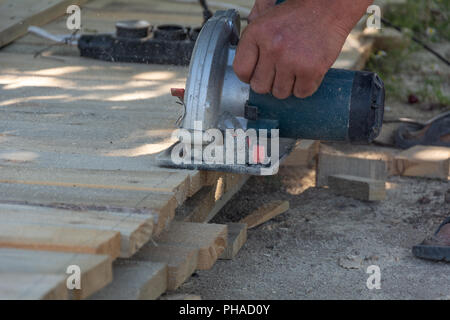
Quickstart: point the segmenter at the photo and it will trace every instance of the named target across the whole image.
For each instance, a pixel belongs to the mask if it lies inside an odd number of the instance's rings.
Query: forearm
[[[373,3],[373,0],[337,0],[333,1],[321,0],[319,2],[324,2],[330,5],[330,9],[335,13],[337,21],[341,22],[345,28],[347,28],[350,33],[351,30],[357,23],[366,12],[368,7]]]
[[[284,2],[292,2],[297,4],[298,10],[311,12],[312,15],[316,15],[318,19],[322,19],[330,24],[330,26],[337,26],[349,33],[351,30],[366,12],[368,7],[373,3],[373,0],[287,0]],[[265,2],[269,0],[261,0]]]

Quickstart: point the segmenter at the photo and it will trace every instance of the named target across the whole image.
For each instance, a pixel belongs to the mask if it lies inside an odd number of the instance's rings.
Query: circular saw
[[[189,169],[214,170],[252,174],[274,174],[279,163],[290,151],[296,139],[306,139],[330,141],[343,141],[361,143],[369,143],[380,134],[383,119],[385,91],[383,82],[375,73],[338,69],[330,69],[326,74],[320,87],[312,96],[302,99],[292,96],[282,100],[276,98],[270,94],[259,94],[253,91],[248,84],[240,81],[234,72],[232,66],[240,33],[240,18],[237,10],[218,11],[206,22],[198,36],[192,55],[185,90],[176,94],[182,99],[185,109],[184,115],[180,120],[180,127],[191,133],[194,138],[183,142],[200,147],[200,152],[183,152],[185,161],[173,161],[174,146],[158,159],[162,165]],[[248,150],[246,163],[227,163],[223,161],[208,162],[202,159],[202,150],[211,140],[210,136],[203,133],[215,128],[223,132],[234,130],[277,131],[276,137],[269,134],[269,140],[276,138],[278,145],[278,156],[267,163],[251,161],[255,156],[255,150]],[[260,146],[256,143],[256,155],[260,153]],[[275,151],[265,146],[263,152]],[[271,167],[274,170],[263,170]]]

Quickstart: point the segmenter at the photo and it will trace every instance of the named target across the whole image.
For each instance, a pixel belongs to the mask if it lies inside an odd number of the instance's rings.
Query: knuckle
[[[281,57],[284,57],[284,55],[286,52],[286,45],[283,40],[278,38],[280,37],[276,35],[275,36],[271,38],[273,39],[270,46],[270,50],[279,57],[281,54]]]

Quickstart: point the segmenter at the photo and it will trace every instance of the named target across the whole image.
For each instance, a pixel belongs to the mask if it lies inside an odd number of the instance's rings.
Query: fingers
[[[276,72],[274,81],[271,92],[273,96],[279,99],[285,99],[292,95],[294,85],[295,81],[295,76],[293,72],[288,68],[275,68]]]
[[[317,90],[319,88],[324,76],[318,77],[307,77],[303,75],[304,76],[297,76],[295,80],[295,83],[293,89],[293,93],[296,97],[301,98],[306,98],[314,94]]]
[[[245,29],[237,48],[235,58],[233,64],[233,68],[238,78],[245,83],[249,83],[252,78],[256,65],[258,61],[259,50],[257,45],[252,38],[246,35]]]
[[[272,60],[265,56],[260,56],[256,66],[253,74],[251,78],[250,85],[253,90],[257,93],[262,94],[270,93],[271,92],[275,76],[275,66]]]

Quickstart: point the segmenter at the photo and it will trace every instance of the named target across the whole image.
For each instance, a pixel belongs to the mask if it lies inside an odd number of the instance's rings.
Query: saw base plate
[[[219,171],[240,174],[244,174],[260,176],[265,175],[275,175],[278,171],[279,166],[290,153],[295,145],[296,139],[279,138],[279,154],[278,161],[272,162],[266,165],[262,164],[234,164],[218,163],[212,164],[208,162],[194,163],[194,159],[191,159],[190,163],[182,163],[178,164],[173,162],[171,157],[172,151],[180,142],[177,142],[167,149],[158,154],[156,158],[156,161],[159,166],[173,168],[193,170]]]

